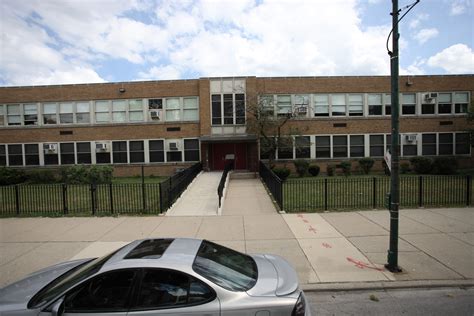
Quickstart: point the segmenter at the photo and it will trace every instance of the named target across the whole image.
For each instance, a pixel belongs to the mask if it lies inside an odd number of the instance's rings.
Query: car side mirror
[[[63,296],[54,303],[51,307],[51,315],[54,316],[61,316],[64,312],[64,296]]]

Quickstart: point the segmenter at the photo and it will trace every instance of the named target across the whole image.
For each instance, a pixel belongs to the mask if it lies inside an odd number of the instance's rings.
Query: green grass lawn
[[[339,176],[337,177],[320,177],[290,178],[283,183],[283,210],[291,212],[310,212],[330,210],[373,209],[385,209],[386,194],[390,191],[390,176]],[[411,175],[401,175],[400,180],[400,208],[417,207],[421,205],[425,207],[462,206],[466,205],[468,193],[472,202],[473,190],[472,179],[470,183],[470,192],[467,192],[468,188],[466,176],[423,176],[421,182],[419,176]]]
[[[116,177],[112,179],[112,183],[138,183],[142,184],[142,178],[138,176],[134,176],[136,177]],[[167,177],[158,177],[154,176],[156,177],[145,177],[144,182],[147,183],[159,183],[169,178]]]

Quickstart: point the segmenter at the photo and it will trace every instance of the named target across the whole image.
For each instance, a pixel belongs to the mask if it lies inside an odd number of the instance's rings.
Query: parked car
[[[272,255],[246,255],[206,240],[178,238],[174,239],[148,239],[135,241],[101,258],[76,260],[59,264],[39,271],[0,290],[0,315],[35,315],[48,316],[88,314],[127,315],[193,315],[278,316],[295,316],[310,315],[309,307],[306,303],[303,291],[299,289],[295,270],[283,258]]]

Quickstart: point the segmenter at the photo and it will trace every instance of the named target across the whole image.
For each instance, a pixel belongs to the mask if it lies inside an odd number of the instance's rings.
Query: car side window
[[[135,274],[135,270],[121,270],[119,271],[109,272],[98,276],[86,282],[66,295],[64,304],[65,312],[73,313],[78,312],[82,313],[111,312],[127,311]]]
[[[215,295],[214,291],[202,282],[186,274],[176,271],[160,269],[148,269],[144,271],[139,291],[136,306],[134,306],[134,310],[153,309],[160,309],[182,307],[206,303],[214,299]]]

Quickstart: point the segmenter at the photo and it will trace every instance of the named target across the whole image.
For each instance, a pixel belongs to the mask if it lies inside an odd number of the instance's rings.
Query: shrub
[[[23,183],[26,179],[25,171],[16,169],[11,168],[4,167],[0,168],[0,185],[12,185],[14,184]]]
[[[349,161],[344,161],[340,163],[340,166],[342,170],[344,175],[347,176],[351,175],[352,163]]]
[[[85,166],[82,165],[78,166],[73,166],[62,168],[61,171],[62,181],[69,184],[83,184],[94,183],[98,184],[105,183],[111,183],[113,170],[113,166]]]
[[[412,169],[418,174],[426,174],[430,173],[433,168],[433,163],[431,159],[426,157],[412,157],[410,160],[411,166],[412,164]]]
[[[433,169],[434,173],[444,175],[455,174],[458,166],[457,160],[453,157],[438,157],[434,159],[433,165]]]
[[[111,183],[112,179],[113,167],[111,166],[91,166],[89,170],[88,177],[89,184],[90,183],[98,183],[96,184],[105,183]]]
[[[299,177],[303,177],[308,171],[309,165],[308,161],[304,160],[296,160],[293,162],[297,173],[298,173]]]
[[[410,170],[410,164],[407,162],[401,162],[400,165],[400,173],[405,174],[407,174]]]
[[[276,167],[273,170],[273,172],[283,181],[285,181],[287,179],[291,172],[288,168],[284,167],[280,168]]]
[[[39,169],[35,170],[31,170],[26,173],[27,180],[25,180],[29,183],[36,184],[42,184],[55,183],[60,181],[60,179],[54,171],[46,169]]]
[[[328,164],[327,167],[327,175],[330,176],[334,176],[335,174],[336,169],[336,165],[332,164]]]
[[[361,160],[360,158],[358,162],[360,167],[364,173],[365,174],[369,174],[369,173],[373,166],[375,162],[374,159],[370,158],[362,158]]]
[[[308,167],[308,172],[313,176],[318,176],[320,172],[320,167],[317,165],[312,165]]]

